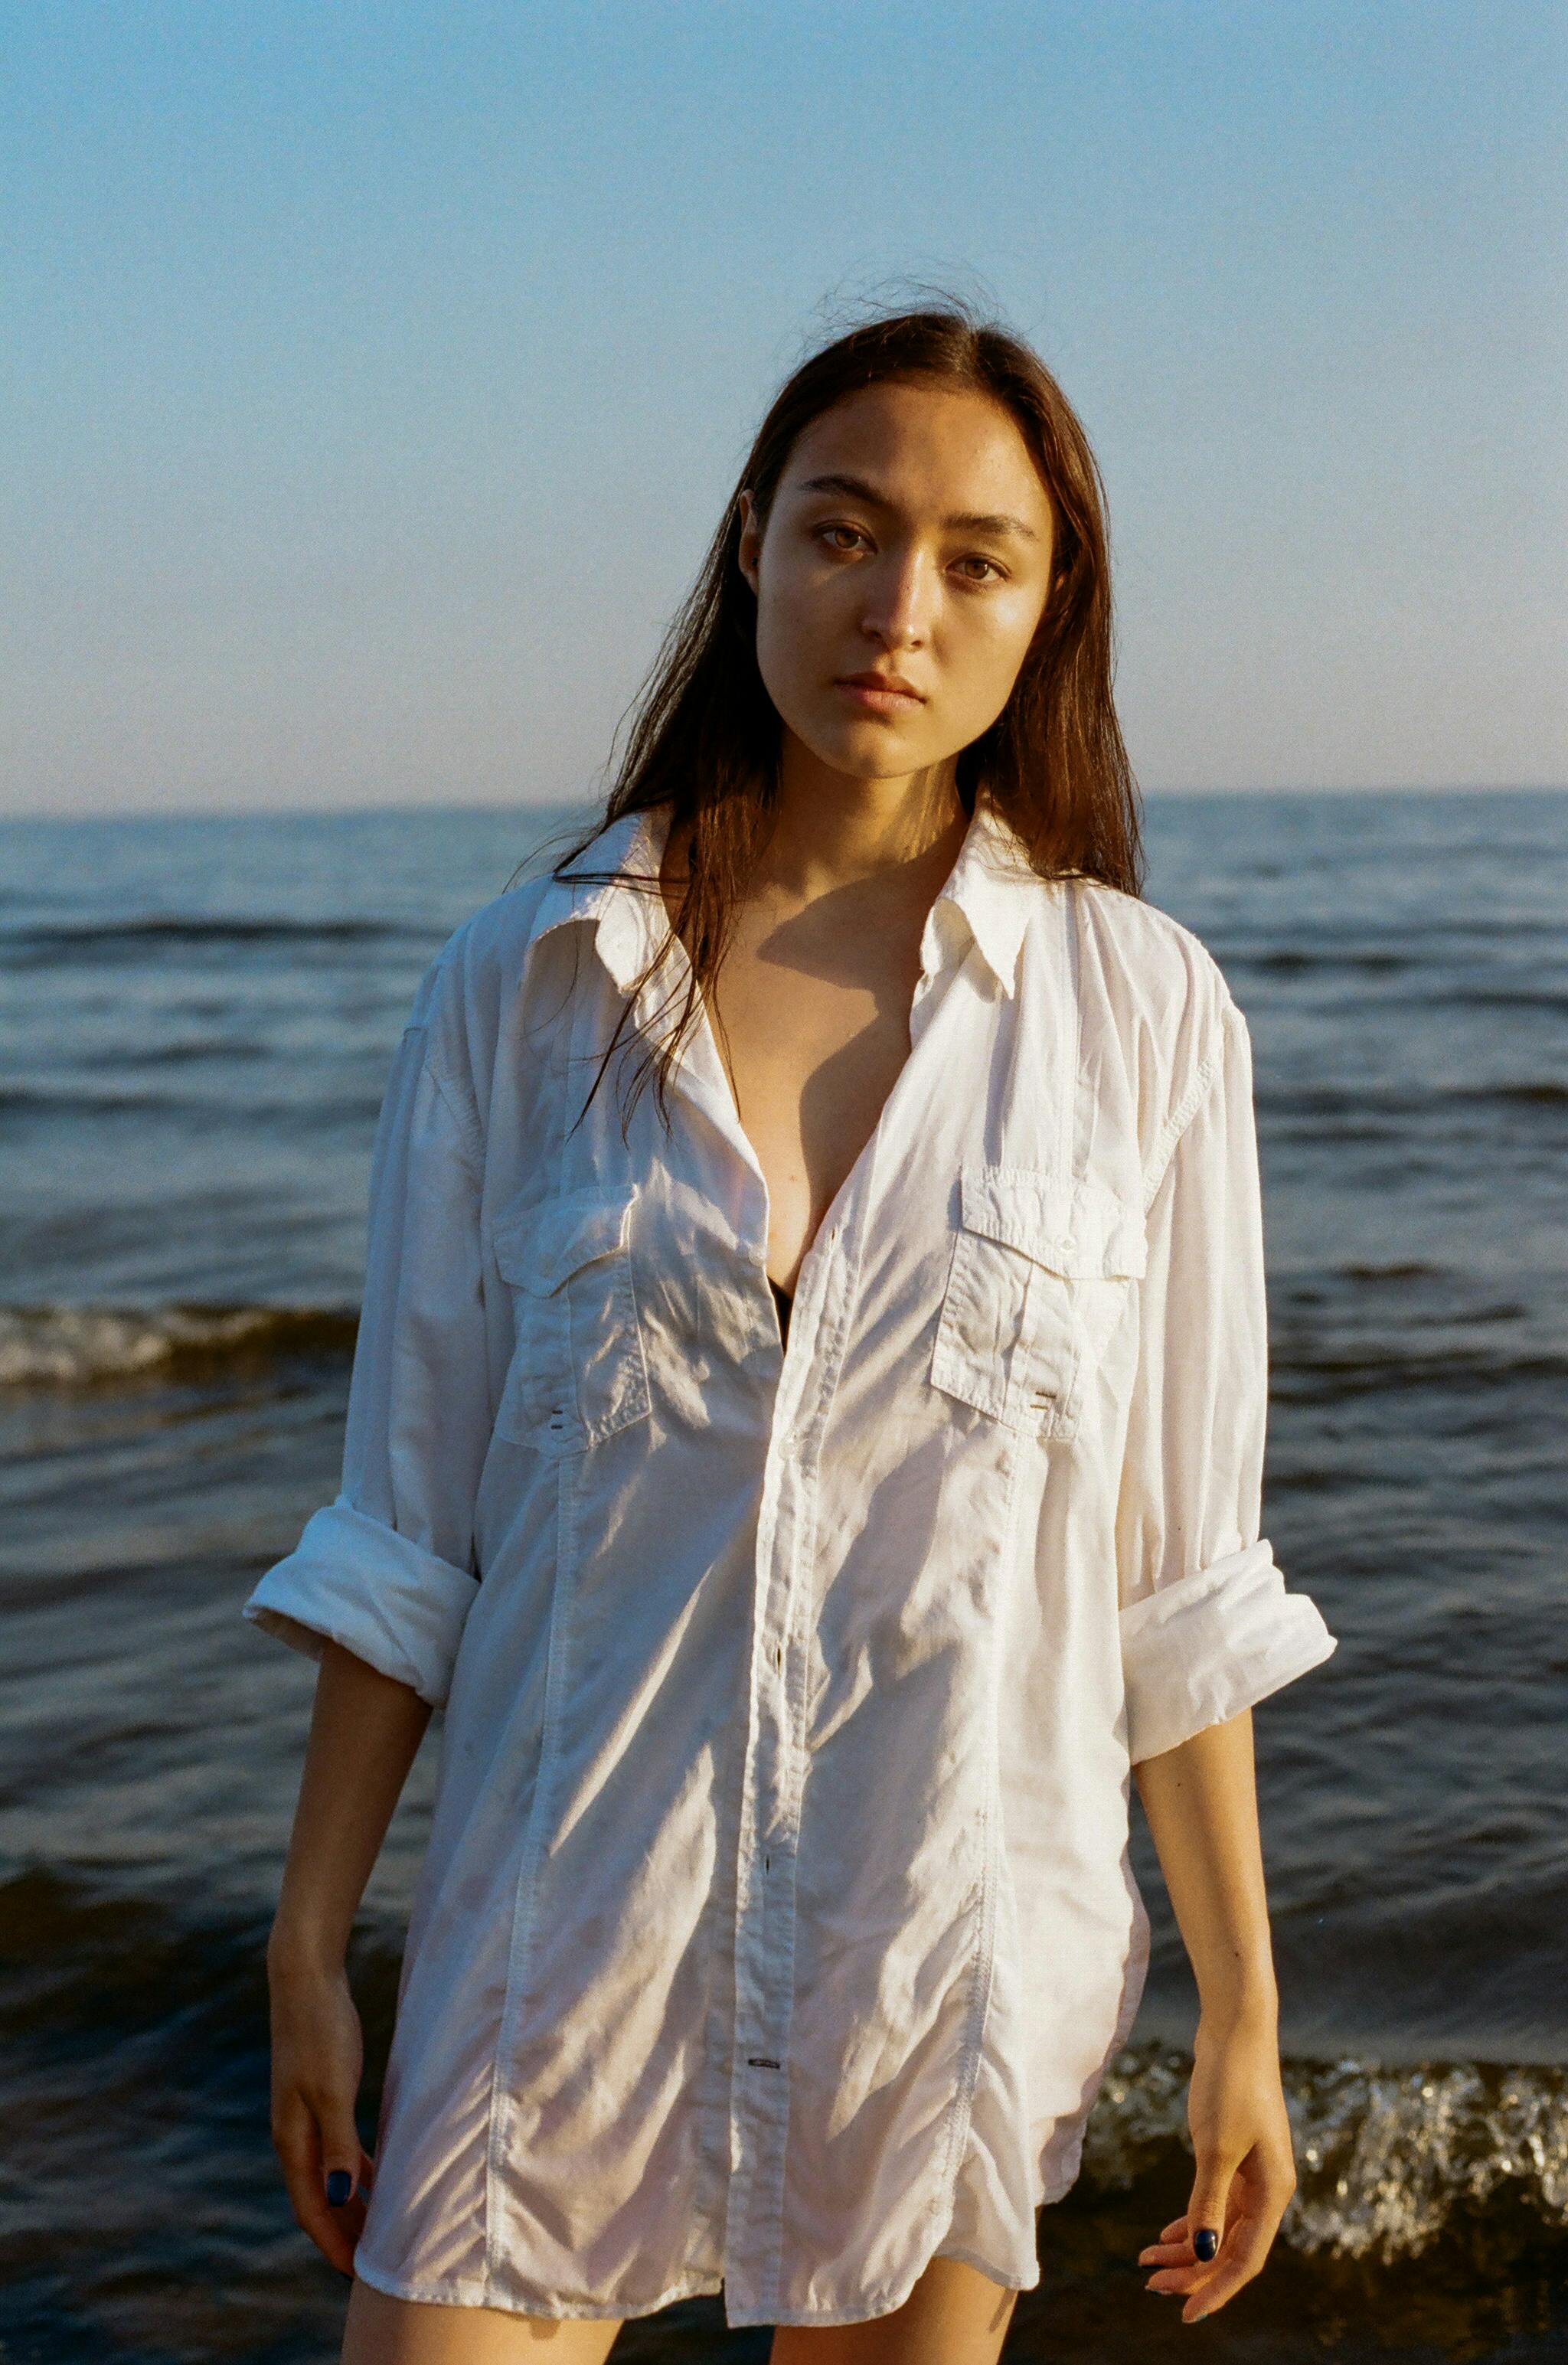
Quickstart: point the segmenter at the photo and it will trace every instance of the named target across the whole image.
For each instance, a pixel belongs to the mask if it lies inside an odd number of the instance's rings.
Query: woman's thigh
[[[892,2313],[858,2325],[818,2328],[790,2326],[775,2330],[769,2365],[996,2365],[1017,2295],[960,2260],[935,2257],[921,2275],[905,2303]]]
[[[602,2365],[621,2326],[613,2320],[532,2318],[496,2309],[413,2303],[391,2297],[357,2280],[353,2282],[341,2365],[514,2365],[514,2359],[536,2360],[536,2365]]]

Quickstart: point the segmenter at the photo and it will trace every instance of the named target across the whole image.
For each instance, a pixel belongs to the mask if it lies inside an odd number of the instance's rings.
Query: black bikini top
[[[769,1284],[778,1310],[781,1339],[787,1343],[793,1296],[769,1277]]]

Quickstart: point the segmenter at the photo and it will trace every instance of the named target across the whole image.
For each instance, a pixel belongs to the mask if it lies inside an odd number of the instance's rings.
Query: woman
[[[1036,2266],[1036,2212],[1073,2182],[1089,2105],[1137,2009],[1148,1926],[1127,1862],[1128,1769],[1135,1774],[1200,1989],[1189,2197],[1141,2258],[1193,2322],[1258,2272],[1294,2184],[1252,1777],[1249,1707],[1334,1648],[1258,1534],[1267,1342],[1247,1030],[1212,958],[1138,896],[1136,799],[1111,701],[1108,560],[1094,461],[1063,395],[1027,346],[947,307],[868,323],[805,363],[778,397],[643,709],[602,826],[548,878],[500,895],[456,931],[424,976],[394,1067],[374,1157],[368,1285],[352,1378],[342,1489],[256,1588],[247,1614],[322,1658],[304,1778],[269,1963],[274,2000],[274,2132],[298,2220],[353,2281],[344,2356],[353,2365],[606,2356],[620,2320],[721,2288],[731,2324],[774,2324],[777,2365],[990,2365]],[[440,1791],[409,1933],[373,2179],[353,2119],[361,2038],[342,1966],[353,1915],[431,1708],[446,1707]]]

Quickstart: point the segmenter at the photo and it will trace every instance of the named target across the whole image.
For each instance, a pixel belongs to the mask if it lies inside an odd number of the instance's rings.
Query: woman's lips
[[[835,684],[846,696],[867,711],[890,713],[913,711],[924,701],[913,693],[872,687],[861,682],[841,680]]]

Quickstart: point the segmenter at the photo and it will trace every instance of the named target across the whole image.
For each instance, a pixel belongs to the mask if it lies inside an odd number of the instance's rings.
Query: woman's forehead
[[[973,388],[893,381],[858,389],[832,405],[800,433],[780,480],[791,491],[857,492],[860,498],[885,497],[892,506],[947,504],[965,515],[1009,514],[1036,529],[1049,517],[1049,496],[1019,427],[1003,404]]]

